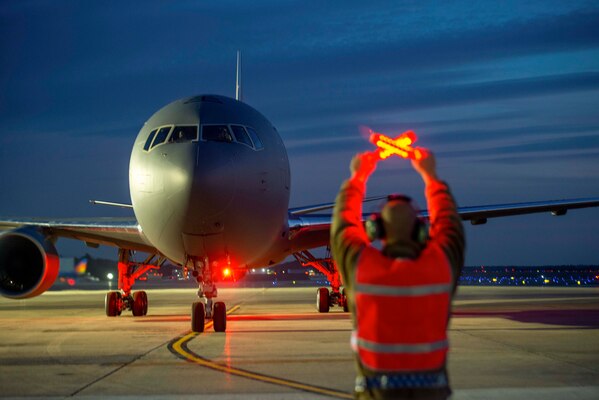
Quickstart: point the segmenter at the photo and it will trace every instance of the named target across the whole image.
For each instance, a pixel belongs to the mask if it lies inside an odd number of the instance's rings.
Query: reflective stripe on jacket
[[[352,346],[363,365],[373,371],[414,372],[435,370],[444,367],[448,346],[446,332],[453,285],[451,266],[443,250],[437,245],[430,243],[417,259],[393,259],[385,256],[378,250],[370,246],[364,247],[357,264],[354,287],[356,311],[356,328],[352,336]]]

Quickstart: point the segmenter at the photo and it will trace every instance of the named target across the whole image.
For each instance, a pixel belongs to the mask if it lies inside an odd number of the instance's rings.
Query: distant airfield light
[[[265,273],[266,271],[266,269],[264,268],[262,268],[262,272]]]
[[[581,281],[579,279],[577,282],[578,285],[581,285]]]
[[[112,280],[114,277],[115,276],[111,273],[108,273],[106,277],[107,277],[108,280]]]
[[[527,283],[523,280],[522,283],[524,285]]]
[[[548,279],[544,279],[544,283],[546,284],[550,282],[550,280]]]
[[[497,278],[493,278],[492,280],[493,282],[497,282]]]

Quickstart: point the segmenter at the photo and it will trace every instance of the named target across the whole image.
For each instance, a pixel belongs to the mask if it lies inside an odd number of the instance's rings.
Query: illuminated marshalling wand
[[[369,140],[378,147],[377,152],[381,160],[385,159],[392,155],[396,155],[402,158],[405,158],[418,160],[422,158],[422,151],[418,148],[412,147],[412,144],[417,141],[417,135],[412,131],[407,131],[397,137],[398,138],[393,139],[381,133],[371,131]]]

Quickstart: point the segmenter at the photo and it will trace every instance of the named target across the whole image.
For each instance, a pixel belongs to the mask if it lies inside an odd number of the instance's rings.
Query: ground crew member
[[[448,186],[437,178],[435,158],[429,150],[422,149],[423,158],[412,161],[412,166],[423,178],[429,213],[430,230],[418,216],[418,212],[406,196],[390,197],[379,215],[373,215],[364,228],[362,221],[362,203],[364,198],[366,182],[379,160],[377,153],[364,153],[356,155],[351,162],[351,178],[343,183],[336,200],[331,231],[333,257],[342,276],[354,327],[351,340],[357,363],[356,399],[446,399],[451,393],[446,370],[446,356],[448,349],[446,330],[449,319],[451,301],[463,265],[465,244],[462,224]],[[375,249],[370,243],[378,238],[382,243],[382,250]]]

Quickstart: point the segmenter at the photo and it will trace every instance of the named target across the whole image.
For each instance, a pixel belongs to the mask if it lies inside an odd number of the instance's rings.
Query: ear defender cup
[[[422,245],[426,243],[428,239],[428,226],[425,221],[425,220],[419,217],[415,220],[414,228],[412,234],[412,240]]]
[[[380,213],[374,213],[365,221],[365,225],[364,225],[367,236],[370,241],[381,240],[385,238],[385,231],[383,222]]]

